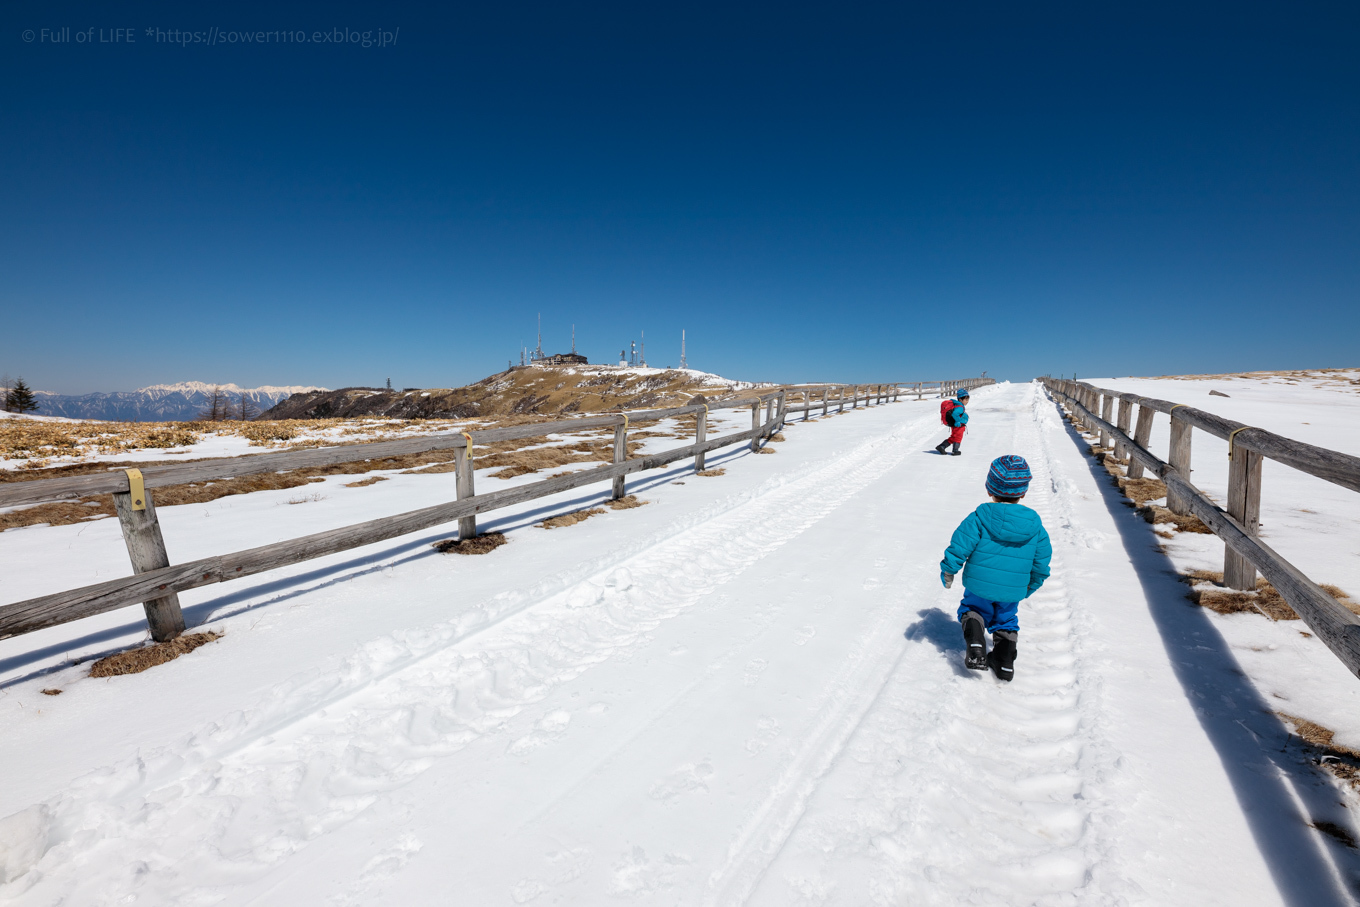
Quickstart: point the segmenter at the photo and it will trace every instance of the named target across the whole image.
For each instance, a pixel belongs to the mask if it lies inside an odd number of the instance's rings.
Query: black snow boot
[[[946,454],[946,449],[950,442],[946,439],[946,440],[934,448],[937,452],[943,455]]]
[[[998,630],[993,635],[993,650],[987,657],[987,664],[999,680],[1008,682],[1012,680],[1014,675],[1014,663],[1017,653],[1018,634],[1014,631]]]
[[[977,670],[985,670],[987,666],[987,659],[986,638],[983,619],[975,611],[967,611],[961,619],[963,634],[966,648],[964,662],[966,668]]]
[[[961,455],[960,445],[957,441],[953,445],[952,455],[957,456]]]

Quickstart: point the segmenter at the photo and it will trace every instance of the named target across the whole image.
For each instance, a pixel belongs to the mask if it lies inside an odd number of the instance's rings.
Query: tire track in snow
[[[834,461],[793,480],[773,484],[718,514],[547,596],[499,609],[489,604],[480,618],[391,636],[367,645],[333,676],[281,690],[265,710],[266,718],[242,715],[211,725],[187,742],[90,775],[44,806],[48,848],[32,871],[0,890],[18,903],[105,903],[132,895],[141,903],[208,903],[269,871],[313,839],[344,824],[435,762],[488,735],[509,733],[514,717],[593,665],[646,644],[651,628],[692,608],[696,602],[820,520],[901,461],[914,440],[933,430],[931,419],[923,416],[856,447]],[[569,726],[570,714],[551,711],[507,745],[511,756],[549,743]]]
[[[844,771],[826,779],[827,795],[813,803],[788,836],[768,857],[772,871],[750,893],[734,891],[720,903],[1038,904],[1115,903],[1136,888],[1119,875],[1109,829],[1113,821],[1103,786],[1118,764],[1101,731],[1099,680],[1082,659],[1084,619],[1064,580],[1066,554],[1100,542],[1098,535],[1076,524],[1067,500],[1075,486],[1055,473],[1043,398],[1031,387],[1018,407],[1009,449],[1025,452],[1035,475],[1027,503],[1042,515],[1055,544],[1054,577],[1022,607],[1021,657],[1015,682],[1005,686],[985,675],[963,676],[910,646],[845,745]],[[953,635],[952,614],[937,619],[939,633]]]

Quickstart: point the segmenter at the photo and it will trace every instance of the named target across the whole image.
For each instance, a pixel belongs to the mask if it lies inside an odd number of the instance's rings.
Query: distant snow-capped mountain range
[[[220,388],[235,409],[243,395],[253,404],[257,412],[262,412],[295,393],[327,390],[311,386],[264,386],[244,389],[232,383],[217,384],[192,381],[173,384],[157,384],[129,392],[95,393],[80,395],[64,395],[41,391],[33,392],[39,407],[37,415],[109,421],[193,421],[207,405],[214,387]]]

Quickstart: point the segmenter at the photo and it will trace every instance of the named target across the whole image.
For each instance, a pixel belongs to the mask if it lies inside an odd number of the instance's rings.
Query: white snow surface
[[[727,475],[701,479],[686,464],[630,478],[629,490],[651,503],[546,532],[535,521],[602,500],[604,489],[579,490],[480,518],[512,541],[486,557],[439,555],[428,544],[456,531],[436,529],[181,597],[189,623],[226,633],[221,640],[143,674],[94,681],[71,659],[112,652],[145,635],[138,607],[0,642],[0,767],[0,898],[19,905],[90,904],[873,904],[1350,904],[1360,875],[1358,854],[1313,827],[1327,822],[1355,834],[1352,794],[1312,764],[1273,712],[1286,711],[1352,734],[1360,727],[1355,679],[1299,623],[1219,615],[1189,605],[1175,569],[1222,556],[1212,537],[1160,539],[1126,505],[1037,384],[977,389],[962,458],[940,457],[937,401],[905,402],[787,426],[775,457],[728,449],[708,460]],[[956,523],[981,502],[988,461],[1006,452],[1025,455],[1035,474],[1029,497],[1054,539],[1053,578],[1021,607],[1020,655],[1011,685],[962,668],[956,589],[940,588],[938,561]],[[256,493],[160,510],[172,561],[237,550],[453,498],[454,475],[389,475],[389,481],[351,490],[344,475],[300,490]],[[0,532],[7,603],[128,572],[116,520]],[[1311,509],[1339,492],[1298,486],[1289,504]],[[1306,549],[1312,524],[1280,524],[1278,540]],[[1343,523],[1327,542],[1354,560],[1355,533]],[[479,491],[534,480],[477,477]],[[1321,582],[1350,573],[1300,564]]]

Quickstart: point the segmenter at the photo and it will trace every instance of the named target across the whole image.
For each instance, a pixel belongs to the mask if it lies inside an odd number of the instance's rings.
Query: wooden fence
[[[832,411],[842,412],[848,407],[857,408],[862,400],[866,406],[875,403],[896,402],[902,394],[915,394],[918,401],[927,395],[945,397],[961,389],[970,389],[996,383],[993,379],[974,378],[939,382],[902,382],[872,385],[802,385],[784,388],[790,398],[786,409],[787,413],[803,413],[805,421],[817,409],[824,416]]]
[[[693,456],[695,470],[704,470],[706,452],[748,441],[753,451],[785,422],[788,400],[787,390],[712,402],[698,398],[690,405],[666,409],[607,414],[520,426],[333,447],[262,454],[77,476],[0,484],[0,508],[111,493],[135,575],[0,607],[0,638],[22,634],[142,602],[152,637],[159,641],[175,637],[185,630],[177,593],[197,587],[232,580],[370,544],[457,520],[460,539],[477,535],[476,515],[594,483],[611,481],[613,498],[624,497],[626,476]],[[387,458],[450,448],[455,455],[456,501],[265,546],[171,566],[151,493],[154,488],[294,469]],[[614,428],[613,464],[485,494],[475,494],[473,446],[559,433]],[[627,455],[627,431],[634,424],[687,415],[696,417],[695,443],[631,460]],[[852,407],[896,400],[894,385],[818,386],[824,397],[834,387],[842,411],[848,397]],[[751,408],[751,429],[708,439],[708,414],[715,409]]]
[[[1113,447],[1118,458],[1128,458],[1128,477],[1141,478],[1146,468],[1167,484],[1167,508],[1177,514],[1193,514],[1225,542],[1224,584],[1233,589],[1254,590],[1258,570],[1352,673],[1360,677],[1360,619],[1258,538],[1263,456],[1350,490],[1360,491],[1360,458],[1301,442],[1181,404],[1100,388],[1084,382],[1046,377],[1039,379],[1079,422],[1099,434],[1101,447]],[[1227,510],[1221,509],[1190,482],[1193,428],[1229,441],[1229,478]],[[1162,461],[1147,449],[1156,413],[1168,414],[1171,423],[1168,461]]]

